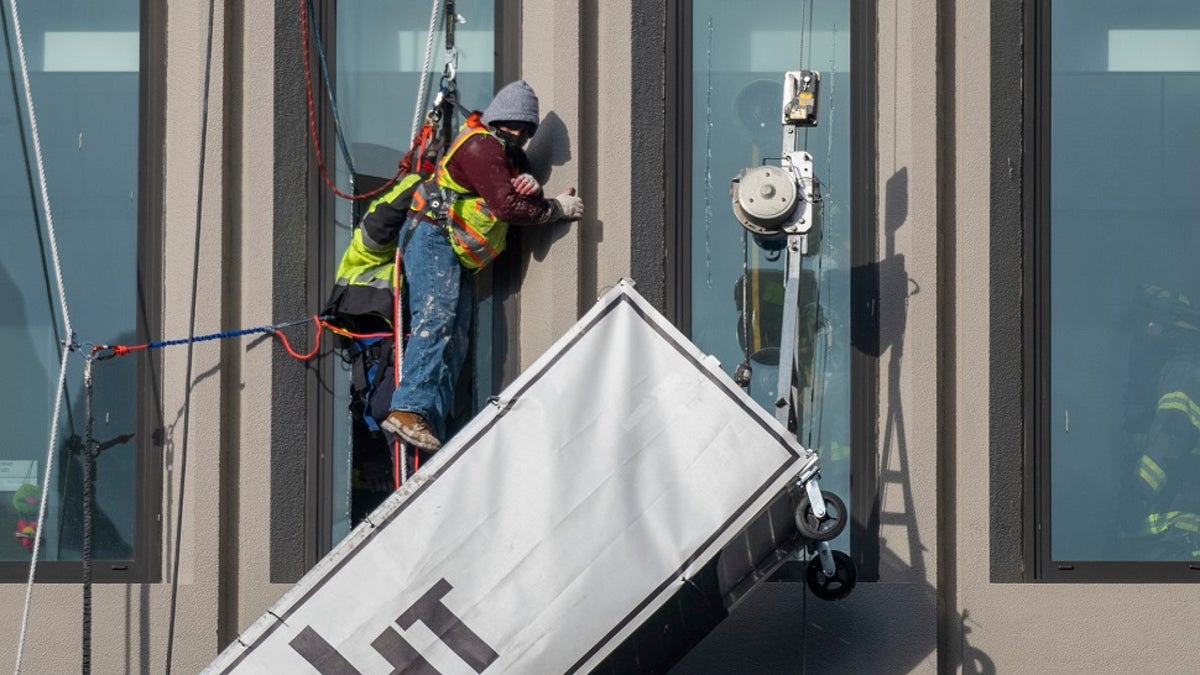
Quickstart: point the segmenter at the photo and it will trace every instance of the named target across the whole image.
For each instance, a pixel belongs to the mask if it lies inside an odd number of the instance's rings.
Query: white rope
[[[64,324],[64,332],[68,340],[72,340],[72,329],[64,291],[64,286],[57,245],[53,218],[48,195],[43,154],[41,149],[37,118],[35,113],[19,16],[15,0],[10,0],[11,10],[25,96],[35,154],[42,200],[60,303]]]
[[[424,59],[424,63],[415,106],[414,116],[410,138],[415,137],[422,122],[425,102],[428,92],[428,86],[434,41],[437,30],[437,24],[441,11],[441,0],[433,0]]]
[[[60,361],[60,372],[56,390],[38,515],[23,612],[14,673],[20,673],[36,572],[48,499],[48,491],[57,440],[58,424],[62,409],[68,360],[74,338],[67,305],[52,212],[48,195],[44,161],[33,100],[18,8],[15,0],[9,0],[31,133],[35,152],[37,170],[48,237],[67,344],[63,345]]]
[[[31,604],[31,599],[42,536],[42,528],[45,521],[48,486],[53,467],[54,449],[57,442],[57,429],[64,392],[70,345],[64,345],[60,361],[60,371],[56,392],[49,444],[46,459],[44,479],[42,483],[38,517],[35,527],[32,557],[26,591],[14,673],[19,675],[21,666]]]
[[[394,387],[398,390],[401,382],[404,359],[404,342],[402,277],[400,270],[402,266],[402,252],[398,245],[394,260],[393,275],[393,284],[395,296],[393,323],[394,334],[393,341],[393,375]],[[394,441],[393,452],[398,451],[399,459],[397,488],[408,480],[408,446],[398,435]]]
[[[441,11],[442,0],[433,0],[426,42],[423,66],[415,106],[410,138],[415,138],[424,118],[424,109],[427,96],[434,41],[437,33],[437,26]],[[395,329],[393,366],[395,375],[395,384],[398,389],[403,359],[402,313],[398,303],[392,325]],[[399,483],[402,484],[408,480],[408,446],[401,440],[397,440],[399,451]],[[401,252],[398,248],[395,260],[395,269],[397,276],[394,280],[395,293],[400,293],[398,272],[401,264]],[[448,52],[447,63],[451,63]]]

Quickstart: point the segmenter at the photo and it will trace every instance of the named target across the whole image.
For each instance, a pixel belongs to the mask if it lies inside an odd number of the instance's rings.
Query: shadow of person
[[[533,170],[533,174],[543,186],[551,179],[554,167],[563,166],[572,159],[571,140],[567,126],[555,112],[550,111],[544,117],[525,151]]]
[[[565,165],[572,159],[571,140],[568,128],[559,116],[551,110],[542,120],[526,151],[534,175],[542,185],[546,185],[552,176],[554,168]],[[566,221],[533,228],[513,228],[517,233],[515,238],[510,230],[510,237],[519,239],[519,249],[538,261],[544,260],[554,242],[566,235],[574,224]],[[547,197],[555,196],[547,193]]]

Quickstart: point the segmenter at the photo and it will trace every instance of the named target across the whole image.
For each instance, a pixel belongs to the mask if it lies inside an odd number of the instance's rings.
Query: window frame
[[[1022,10],[1025,34],[1031,37],[1023,57],[1025,99],[1022,106],[1025,120],[1021,128],[1025,169],[1021,184],[1021,241],[1026,243],[1021,259],[1025,270],[1021,282],[1027,290],[1021,309],[1024,345],[1023,374],[1029,388],[1024,392],[1024,445],[1025,471],[1023,501],[1025,511],[1023,539],[1025,572],[1021,580],[1052,583],[1084,582],[1159,583],[1200,582],[1200,561],[1093,561],[1057,560],[1052,557],[1051,402],[1051,247],[1051,116],[1052,112],[1051,3],[1027,2]],[[992,279],[993,299],[1005,287],[1002,280]],[[998,127],[997,116],[993,116],[993,134]],[[998,516],[993,498],[993,519]],[[993,468],[997,458],[993,446]],[[1011,516],[1000,516],[1011,523]]]
[[[163,186],[164,172],[163,143],[165,124],[166,24],[166,8],[159,3],[144,1],[140,3],[139,34],[138,114],[137,289],[136,343],[145,343],[159,334],[162,321],[162,228],[164,203]],[[164,424],[159,383],[162,361],[160,351],[150,351],[137,357],[136,372],[137,392],[134,461],[134,540],[131,559],[125,560],[92,560],[92,583],[156,583],[162,580],[161,529],[162,501],[162,446],[160,437]],[[38,560],[35,583],[81,583],[83,579],[83,561]],[[0,583],[24,583],[28,582],[30,563],[23,561],[0,561]]]
[[[666,196],[664,227],[665,274],[664,309],[668,319],[690,336],[692,292],[691,288],[692,120],[692,39],[693,3],[689,0],[666,0],[666,81],[664,189]],[[876,274],[851,274],[850,305],[852,344],[850,360],[851,494],[846,496],[851,509],[849,554],[854,561],[859,581],[878,581],[880,561],[878,447],[878,357],[868,345],[879,343],[879,280]],[[877,186],[876,165],[877,132],[875,126],[877,44],[875,39],[878,11],[877,0],[850,0],[851,77],[850,108],[851,263],[856,272],[878,264]]]

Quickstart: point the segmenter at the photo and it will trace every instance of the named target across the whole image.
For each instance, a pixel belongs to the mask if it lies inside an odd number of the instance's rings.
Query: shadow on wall
[[[908,274],[904,256],[896,252],[896,235],[908,218],[908,177],[906,168],[901,168],[887,180],[885,187],[887,209],[884,215],[885,246],[877,277],[878,299],[878,328],[874,331],[879,337],[876,353],[867,352],[872,356],[881,357],[887,352],[887,399],[881,403],[886,407],[874,507],[867,519],[866,530],[869,536],[879,536],[881,548],[887,545],[886,535],[900,528],[907,537],[908,559],[912,568],[905,573],[900,570],[889,570],[883,565],[885,556],[880,556],[881,568],[887,570],[882,579],[920,581],[926,578],[925,549],[919,540],[908,458],[908,439],[904,421],[901,379],[909,299],[921,291],[919,283]],[[897,493],[897,488],[901,498],[901,504],[888,503],[885,496]]]
[[[554,167],[563,166],[572,159],[571,140],[567,126],[555,112],[549,111],[539,124],[537,131],[529,143],[526,152],[535,176],[541,184],[545,185],[551,178]]]
[[[802,673],[838,674],[936,672],[938,639],[936,627],[937,590],[927,583],[895,584],[860,583],[848,598],[834,602],[821,601],[810,594],[805,584],[787,582],[761,584],[718,627],[669,672],[673,675],[725,675]],[[989,656],[968,644],[967,615],[955,617],[963,628],[963,658],[960,671],[951,665],[951,672],[986,675],[997,672]],[[890,568],[905,567],[906,563],[889,550],[883,551],[883,564]]]
[[[526,153],[535,176],[542,185],[546,185],[551,179],[554,168],[562,166],[572,160],[571,140],[567,125],[552,111],[547,113],[541,122],[536,133],[530,142]],[[513,228],[510,232],[510,239],[515,231],[520,239],[520,250],[538,261],[544,260],[554,242],[560,239],[568,233],[573,224],[569,223],[558,223],[543,227]],[[529,269],[527,263],[523,269]]]

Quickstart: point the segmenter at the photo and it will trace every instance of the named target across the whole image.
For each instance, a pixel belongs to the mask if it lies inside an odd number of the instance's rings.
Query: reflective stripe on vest
[[[1197,405],[1185,392],[1179,391],[1174,391],[1163,395],[1158,404],[1158,410],[1176,410],[1182,412],[1187,415],[1193,426],[1200,430],[1200,405]]]
[[[356,228],[352,235],[352,239],[343,256],[336,274],[336,283],[370,286],[380,288],[390,289],[392,285],[392,274],[395,257],[395,245],[379,250],[366,245],[361,228]]]
[[[1147,518],[1147,531],[1151,534],[1161,534],[1169,529],[1174,528],[1193,533],[1200,533],[1200,515],[1194,513],[1179,511],[1171,511],[1166,513],[1152,513]]]
[[[472,270],[481,269],[494,260],[505,248],[508,224],[495,217],[482,198],[454,180],[447,168],[451,159],[466,141],[475,136],[483,134],[491,136],[486,127],[477,122],[469,121],[440,163],[437,175],[438,186],[457,194],[449,209],[450,222],[446,223],[451,245],[463,265]]]
[[[1165,483],[1167,478],[1165,471],[1148,455],[1143,455],[1140,460],[1138,470],[1138,474],[1147,485],[1155,492],[1159,492]]]

